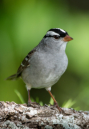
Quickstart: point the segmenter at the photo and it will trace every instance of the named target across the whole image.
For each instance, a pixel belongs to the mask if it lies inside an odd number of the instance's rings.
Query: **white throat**
[[[63,43],[61,44],[60,49],[61,51],[65,51],[67,43],[66,41],[65,43]]]

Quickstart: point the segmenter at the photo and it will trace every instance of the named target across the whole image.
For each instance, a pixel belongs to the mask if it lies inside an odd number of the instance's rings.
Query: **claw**
[[[38,103],[29,101],[28,102],[27,106],[30,107],[32,105],[38,105]]]

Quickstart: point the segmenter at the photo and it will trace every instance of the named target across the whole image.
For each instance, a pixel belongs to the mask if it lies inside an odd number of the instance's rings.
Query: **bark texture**
[[[13,102],[0,102],[0,129],[89,129],[89,111],[76,111],[73,109],[61,108],[63,109],[65,113],[60,114],[57,108],[53,106],[49,106],[45,105],[46,106],[42,106],[35,104],[33,104],[29,107],[28,108],[26,104],[17,104]]]

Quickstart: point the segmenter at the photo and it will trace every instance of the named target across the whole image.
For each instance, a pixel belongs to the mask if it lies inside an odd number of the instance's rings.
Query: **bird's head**
[[[69,36],[67,32],[66,31],[59,28],[54,28],[49,30],[48,30],[45,36],[44,35],[44,39],[45,43],[49,46],[51,46],[55,47],[53,46],[57,47],[64,46],[62,45],[66,46],[67,42],[73,40],[73,38]]]

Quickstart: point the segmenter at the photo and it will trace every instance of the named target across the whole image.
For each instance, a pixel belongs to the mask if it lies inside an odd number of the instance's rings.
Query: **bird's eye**
[[[54,35],[55,40],[56,39],[59,39],[60,37],[56,35]]]

